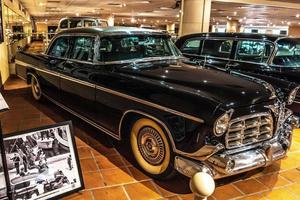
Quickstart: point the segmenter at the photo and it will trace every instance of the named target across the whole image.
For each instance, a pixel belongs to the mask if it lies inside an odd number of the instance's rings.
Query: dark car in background
[[[171,40],[169,36],[163,33],[146,29],[113,27],[115,28],[81,28],[62,31],[55,36],[45,54],[36,54],[25,52],[18,52],[16,60],[16,73],[31,85],[33,97],[38,101],[45,97],[54,103],[111,136],[119,140],[129,139],[133,155],[140,166],[146,173],[156,178],[167,178],[174,174],[176,170],[185,175],[190,177],[197,172],[204,171],[212,175],[215,179],[229,176],[261,167],[267,166],[273,162],[285,157],[291,143],[292,127],[298,125],[298,121],[293,115],[291,111],[285,107],[285,102],[276,96],[274,88],[269,84],[259,79],[251,78],[242,78],[237,74],[229,74],[218,70],[195,66],[187,64],[181,54]]]
[[[200,33],[198,34],[192,34],[183,36],[176,41],[176,46],[180,49],[184,56],[188,57],[195,65],[217,68],[229,72],[240,72],[243,74],[262,79],[270,83],[275,87],[288,91],[293,84],[300,85],[300,39],[281,36],[257,34],[237,33]],[[300,104],[300,95],[297,96],[295,102]]]

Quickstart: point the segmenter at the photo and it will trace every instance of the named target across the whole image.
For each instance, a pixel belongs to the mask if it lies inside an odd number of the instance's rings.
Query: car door
[[[258,74],[262,74],[270,76],[280,77],[280,67],[273,66],[273,67],[268,65],[270,58],[274,50],[274,45],[270,42],[258,40],[254,40],[248,39],[250,40],[240,40],[236,41],[236,49],[234,59],[230,60],[230,61],[226,67],[227,68],[232,70],[236,70],[240,71],[253,73]]]
[[[95,37],[91,36],[77,36],[70,39],[72,48],[70,52],[69,57],[64,63],[60,71],[61,72],[60,87],[62,93],[61,102],[66,106],[76,112],[75,114],[79,114],[88,118],[89,119],[93,119],[95,114],[94,106],[95,102],[95,85],[90,82],[89,77],[94,69],[93,59],[94,55],[94,49]]]
[[[65,36],[61,36],[61,37],[56,38],[50,45],[48,50],[45,55],[43,55],[44,59],[42,59],[43,63],[45,66],[45,70],[38,71],[39,75],[39,79],[41,86],[43,94],[57,101],[59,101],[60,97],[60,83],[59,72],[61,67],[64,63],[66,61],[67,55],[70,49],[70,44],[69,37]]]
[[[228,63],[232,51],[233,43],[233,39],[227,39],[219,38],[221,39],[215,38],[211,38],[213,39],[208,39],[204,40],[203,46],[202,50],[201,55],[206,57],[205,66],[208,67],[216,67],[224,69]]]
[[[202,38],[198,37],[195,38],[190,38],[183,42],[182,46],[178,48],[180,48],[180,50],[184,56],[190,59],[190,61],[194,62],[196,64],[200,65],[204,65],[205,61],[205,56],[201,55],[200,54],[202,48],[203,40]]]

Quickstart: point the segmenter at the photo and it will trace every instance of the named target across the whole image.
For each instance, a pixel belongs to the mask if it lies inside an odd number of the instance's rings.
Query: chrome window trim
[[[203,53],[203,50],[205,45],[205,41],[208,40],[224,40],[222,41],[232,40],[232,44],[231,49],[229,55],[229,57],[228,58],[222,58],[224,59],[230,59],[231,54],[233,49],[233,45],[235,40],[235,38],[227,37],[222,38],[216,37],[211,37],[213,38],[207,37],[203,40],[201,51],[199,53],[200,56],[204,56],[207,57],[210,55],[205,55],[201,54]],[[210,57],[218,58],[223,59],[221,58],[223,57],[212,56]]]
[[[119,92],[100,86],[84,81],[68,76],[62,74],[57,72],[52,72],[49,70],[44,70],[37,67],[34,67],[30,66],[30,67],[42,72],[46,73],[63,78],[67,77],[68,80],[87,86],[118,96],[135,101],[136,102],[152,107],[156,108],[160,110],[168,112],[173,114],[178,115],[183,117],[200,123],[204,123],[204,120],[194,116],[180,112],[181,111],[174,110],[170,108],[163,106],[135,97]],[[18,64],[25,67],[28,67],[27,63],[17,60],[16,59],[16,64]]]
[[[203,40],[203,44],[205,43],[205,39],[213,39],[217,40],[221,39],[226,40],[231,39],[231,40],[239,42],[241,40],[247,40],[260,41],[267,42],[271,43],[274,47],[273,52],[268,60],[268,62],[264,63],[260,63],[249,61],[240,61],[235,59],[218,57],[214,56],[208,56],[202,55],[204,45],[202,45],[202,49],[200,51],[199,55],[193,54],[189,54],[187,55],[196,56],[201,56],[218,59],[230,61],[232,61],[255,64],[262,64],[266,65],[270,64],[270,63],[274,58],[274,54],[277,50],[277,48],[276,41],[283,38],[279,38],[274,42],[270,40],[246,38],[242,38],[226,37],[217,37],[202,36],[196,38],[202,38]],[[236,51],[234,55],[236,56]],[[191,38],[193,38],[192,36]],[[236,49],[237,51],[237,48]]]
[[[275,50],[275,46],[277,46],[273,43],[275,42],[271,42],[267,40],[261,40],[255,39],[257,40],[250,39],[244,40],[246,39],[242,39],[238,38],[240,39],[236,39],[237,43],[236,48],[234,54],[234,59],[231,59],[238,62],[243,62],[255,64],[267,65],[269,63],[272,56]],[[273,49],[266,62],[260,62],[246,61],[238,60],[236,59],[237,55],[238,47],[239,47],[239,43],[243,41],[254,41],[263,42],[264,44],[264,48],[266,45],[266,43],[268,43],[272,45],[273,47]]]

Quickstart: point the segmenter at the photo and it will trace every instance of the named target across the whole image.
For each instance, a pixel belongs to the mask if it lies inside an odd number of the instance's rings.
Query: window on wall
[[[181,48],[182,49],[180,49],[182,53],[191,54],[199,54],[199,51],[201,42],[200,38],[194,38],[192,39],[188,39]]]
[[[76,37],[74,42],[72,54],[71,52],[71,58],[83,61],[93,61],[94,51],[94,38],[90,37]]]
[[[266,63],[271,55],[274,46],[269,43],[260,41],[253,41],[249,40],[251,41],[239,41],[236,54],[236,60],[247,61],[249,61],[259,63]]]
[[[56,57],[66,57],[69,47],[69,38],[67,37],[61,37],[55,40],[50,48],[48,55]]]
[[[233,40],[213,39],[215,40],[205,40],[203,46],[202,55],[209,56],[225,58],[229,58],[231,53],[233,42]]]

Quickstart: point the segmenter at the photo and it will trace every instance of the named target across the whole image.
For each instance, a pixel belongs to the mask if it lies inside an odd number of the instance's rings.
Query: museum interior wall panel
[[[289,36],[293,36],[298,37],[300,36],[300,26],[289,26],[289,30],[288,33],[289,31]]]
[[[9,77],[9,69],[8,58],[8,54],[6,42],[6,37],[4,37],[4,43],[3,41],[0,45],[0,69],[2,82],[1,86]],[[4,7],[4,2],[2,1],[0,1],[1,2],[2,10]],[[2,22],[2,29],[5,30],[4,24]],[[2,19],[4,19],[4,18],[3,14],[4,14],[2,11]]]

